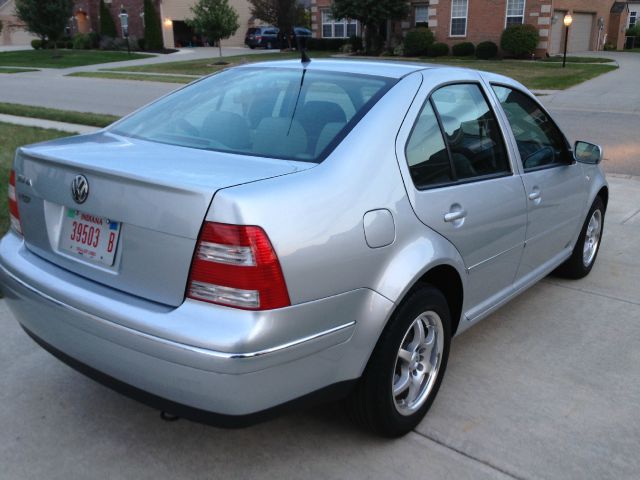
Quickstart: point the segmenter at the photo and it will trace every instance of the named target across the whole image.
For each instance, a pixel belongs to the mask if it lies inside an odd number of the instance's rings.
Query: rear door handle
[[[444,221],[447,222],[454,222],[462,219],[466,217],[467,213],[464,209],[459,211],[451,212],[445,214],[444,217]]]
[[[539,200],[541,197],[541,191],[538,187],[534,187],[532,190],[532,191],[528,196],[529,200],[534,201]]]

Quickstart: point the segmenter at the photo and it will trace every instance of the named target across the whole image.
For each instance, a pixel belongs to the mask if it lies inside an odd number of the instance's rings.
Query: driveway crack
[[[414,433],[441,446],[454,452],[465,457],[466,458],[479,463],[487,467],[515,480],[526,480],[526,478],[515,474],[493,464],[487,461],[473,456],[465,452],[454,447],[448,445],[438,440],[420,432],[414,429]]]

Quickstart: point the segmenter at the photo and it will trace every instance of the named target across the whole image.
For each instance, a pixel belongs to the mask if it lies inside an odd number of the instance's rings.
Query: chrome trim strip
[[[222,352],[184,344],[148,334],[104,319],[95,315],[69,305],[42,292],[18,278],[14,274],[10,272],[2,265],[0,265],[0,270],[11,279],[28,290],[55,305],[75,313],[89,317],[98,322],[109,325],[110,327],[115,328],[151,341],[158,342],[178,349],[185,350],[198,354],[221,359],[248,359],[262,356],[274,353],[300,345],[340,331],[355,325],[356,320],[323,331],[276,346],[252,352],[236,353]]]

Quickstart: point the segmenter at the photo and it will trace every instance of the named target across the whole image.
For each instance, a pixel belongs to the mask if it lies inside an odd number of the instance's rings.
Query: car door
[[[512,131],[522,169],[522,180],[526,191],[528,216],[525,247],[517,279],[551,268],[569,254],[582,221],[581,215],[586,197],[585,181],[580,167],[574,160],[569,144],[560,130],[543,108],[529,95],[511,86],[492,84],[492,88],[500,104]]]
[[[426,226],[448,239],[457,249],[463,258],[468,275],[465,303],[468,318],[473,319],[508,294],[517,271],[525,239],[526,203],[522,182],[512,168],[502,132],[482,86],[474,72],[462,72],[467,81],[432,87],[434,74],[425,78],[426,99],[415,101],[407,118],[413,118],[402,129],[398,138],[397,152],[409,196],[417,216]]]

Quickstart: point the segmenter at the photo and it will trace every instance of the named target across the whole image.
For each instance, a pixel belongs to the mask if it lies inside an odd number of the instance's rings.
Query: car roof
[[[459,72],[472,70],[483,77],[485,81],[513,86],[528,92],[525,86],[511,78],[498,74],[461,67],[427,63],[398,61],[390,60],[384,61],[360,59],[313,59],[307,66],[307,70],[326,71],[377,76],[398,79],[415,72],[422,71],[429,71],[436,72],[442,76],[450,76],[450,80],[455,81]],[[301,68],[301,60],[283,60],[281,61],[272,61],[260,62],[242,65],[235,68]]]
[[[388,77],[391,78],[401,78],[416,71],[434,68],[434,66],[417,63],[413,63],[394,61],[349,60],[335,59],[312,59],[307,68],[308,70],[327,71]],[[241,68],[299,68],[301,64],[300,60],[285,60],[281,61],[260,62],[248,64],[238,67]]]

